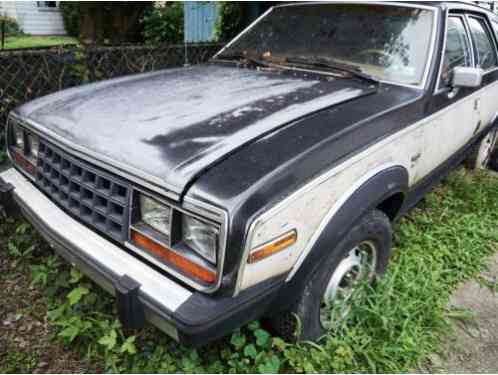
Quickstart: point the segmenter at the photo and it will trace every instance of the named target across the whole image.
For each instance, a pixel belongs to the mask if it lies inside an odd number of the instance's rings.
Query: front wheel
[[[358,224],[354,226],[336,248],[332,248],[327,258],[317,268],[309,278],[295,306],[288,311],[270,319],[270,323],[280,336],[287,340],[309,340],[316,341],[347,316],[351,307],[355,294],[364,283],[371,283],[379,276],[385,272],[391,251],[392,237],[392,229],[388,217],[383,213],[377,210],[373,210],[364,216]],[[299,326],[301,332],[295,332]]]

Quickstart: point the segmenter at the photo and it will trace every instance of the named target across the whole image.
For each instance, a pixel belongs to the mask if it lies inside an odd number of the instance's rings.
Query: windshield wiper
[[[372,76],[365,73],[358,67],[351,65],[341,63],[319,58],[288,57],[285,61],[290,64],[294,64],[310,66],[320,68],[324,68],[347,73],[353,76],[375,83],[379,83],[379,80]]]
[[[219,55],[214,59],[217,60],[232,60],[232,61],[236,60],[238,61],[245,60],[250,63],[256,66],[270,67],[268,66],[271,66],[267,63],[263,61],[253,57],[248,56],[245,54],[241,52],[235,52],[233,53],[223,54]]]

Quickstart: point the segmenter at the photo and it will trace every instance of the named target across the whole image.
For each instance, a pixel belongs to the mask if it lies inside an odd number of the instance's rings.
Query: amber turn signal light
[[[292,230],[272,241],[253,250],[249,256],[248,261],[249,264],[257,262],[284,250],[295,243],[296,243],[297,239],[297,230]]]
[[[170,249],[156,242],[136,231],[132,230],[131,233],[131,239],[134,244],[145,250],[167,264],[169,264],[180,270],[184,273],[197,279],[207,284],[213,284],[216,280],[216,274],[213,272],[203,267],[176,253]]]

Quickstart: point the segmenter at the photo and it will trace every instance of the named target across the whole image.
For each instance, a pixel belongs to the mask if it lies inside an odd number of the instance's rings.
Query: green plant
[[[5,34],[8,35],[15,35],[22,34],[22,31],[20,27],[15,19],[11,17],[5,16],[0,15],[0,26],[3,22],[5,25]]]
[[[242,5],[240,2],[227,2],[225,1],[220,3],[220,14],[216,26],[216,36],[219,41],[224,42],[228,41],[232,39],[243,30],[244,26],[243,18]]]
[[[78,37],[80,32],[80,9],[79,2],[67,1],[61,1],[59,4],[59,8],[61,13],[65,29],[68,34],[73,37]]]
[[[169,2],[163,5],[157,5],[148,9],[145,13],[141,22],[142,22],[144,29],[144,39],[146,43],[153,44],[167,43],[172,44],[183,42],[184,34],[184,9],[183,2]]]
[[[333,372],[349,373],[354,372],[411,372],[434,351],[440,350],[441,340],[450,329],[450,319],[467,319],[470,313],[447,309],[449,296],[461,282],[473,277],[484,267],[487,257],[496,251],[498,244],[498,177],[489,173],[473,174],[460,170],[430,194],[406,217],[402,219],[396,229],[394,254],[387,275],[372,289],[367,285],[353,305],[348,319],[339,323],[318,343],[287,343],[267,332],[259,322],[253,322],[235,332],[229,337],[196,350],[182,347],[151,327],[139,332],[125,332],[115,318],[114,300],[78,272],[51,255],[46,246],[41,245],[24,258],[21,254],[32,245],[40,243],[30,226],[20,224],[15,231],[13,222],[1,222],[0,227],[0,248],[12,242],[20,250],[9,253],[10,258],[22,265],[43,265],[47,268],[40,268],[46,286],[42,288],[50,306],[49,319],[57,338],[92,361],[100,363],[107,372],[159,373],[192,372],[198,373]],[[30,358],[12,356],[24,363],[9,368],[29,369],[32,365]]]

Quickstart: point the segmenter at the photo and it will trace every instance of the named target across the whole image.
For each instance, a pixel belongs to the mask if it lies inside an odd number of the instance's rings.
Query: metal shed
[[[216,24],[219,14],[219,3],[212,1],[204,1],[200,2],[186,1],[184,4],[185,41],[188,43],[194,43],[209,42],[215,40],[215,34]]]

